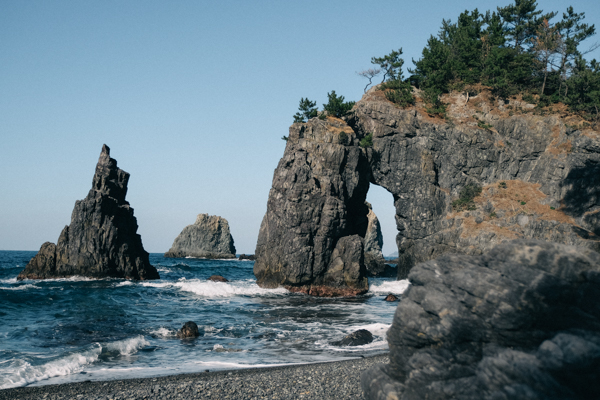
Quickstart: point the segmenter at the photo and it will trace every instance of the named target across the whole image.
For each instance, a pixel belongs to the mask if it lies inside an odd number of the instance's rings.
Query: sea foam
[[[397,281],[388,281],[378,282],[371,285],[368,292],[370,294],[394,294],[399,295],[403,293],[407,289],[410,284],[409,280],[401,280]]]
[[[288,294],[287,290],[283,288],[271,289],[266,289],[260,288],[252,279],[230,282],[217,282],[205,280],[180,278],[177,282],[146,282],[140,283],[144,286],[159,288],[176,288],[184,292],[188,292],[193,293],[199,296],[210,298],[223,298],[239,296],[263,296],[283,294]]]

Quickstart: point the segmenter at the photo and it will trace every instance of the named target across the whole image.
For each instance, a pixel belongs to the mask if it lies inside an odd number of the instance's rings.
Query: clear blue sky
[[[407,66],[419,56],[430,35],[437,33],[443,18],[455,20],[461,11],[477,8],[483,11],[510,3],[486,1],[228,1],[38,1],[1,0],[0,10],[0,250],[37,250],[44,241],[56,242],[62,228],[69,223],[74,203],[87,195],[102,144],[106,143],[120,167],[131,174],[127,199],[134,208],[144,246],[149,252],[165,252],[185,225],[193,223],[198,212],[219,215],[228,219],[238,252],[253,253],[274,170],[284,150],[286,136],[301,97],[308,97],[322,105],[331,89],[351,100],[359,100],[366,82],[355,73],[371,66],[370,59],[402,47]],[[392,196],[382,189],[368,195],[384,227],[384,254],[395,252]],[[600,2],[593,0],[564,1],[537,1],[542,10],[563,12],[569,4],[586,13],[586,21],[600,29]],[[598,50],[587,58],[600,57]],[[600,41],[600,34],[587,42]]]

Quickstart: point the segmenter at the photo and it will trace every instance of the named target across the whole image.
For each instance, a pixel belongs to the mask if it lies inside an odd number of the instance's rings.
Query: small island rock
[[[207,214],[199,214],[194,224],[186,226],[180,234],[176,238],[170,250],[163,255],[166,257],[193,257],[214,259],[235,258],[235,248],[233,239],[230,233],[229,225],[227,220],[219,216],[210,216]]]
[[[398,299],[395,295],[391,294],[388,294],[385,299],[385,301],[389,302],[393,302],[398,300]]]
[[[70,224],[63,229],[56,244],[48,242],[44,243],[36,255],[18,276],[17,280],[63,278],[77,275],[94,278],[104,278],[109,277],[142,280],[159,279],[159,274],[149,261],[149,254],[144,250],[140,236],[137,232],[137,221],[129,204],[125,199],[129,174],[117,167],[117,161],[110,157],[110,148],[104,144],[97,164],[91,190],[85,199],[76,201]]]
[[[177,337],[182,339],[187,338],[195,338],[199,336],[200,335],[198,327],[196,323],[192,321],[187,321],[177,333]]]
[[[370,343],[374,340],[372,333],[369,331],[364,329],[360,329],[346,336],[342,340],[331,343],[336,346],[357,346],[364,345]]]
[[[229,282],[227,279],[222,276],[218,275],[213,275],[206,279],[211,281],[218,282]]]

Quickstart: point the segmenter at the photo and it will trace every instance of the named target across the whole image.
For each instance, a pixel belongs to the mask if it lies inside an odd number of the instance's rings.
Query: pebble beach
[[[30,399],[43,400],[75,399],[98,400],[153,399],[342,399],[363,399],[360,383],[360,373],[374,365],[389,362],[388,353],[373,356],[342,361],[277,367],[244,369],[229,371],[208,372],[151,378],[104,381],[90,381],[56,385],[24,387],[0,390],[0,400]]]

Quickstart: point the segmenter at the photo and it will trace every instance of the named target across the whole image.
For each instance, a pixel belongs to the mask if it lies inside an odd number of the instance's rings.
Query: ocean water
[[[165,258],[160,254],[150,254],[150,262],[159,270],[160,280],[139,282],[116,279],[93,280],[80,277],[55,280],[17,282],[16,277],[36,252],[0,251],[0,389],[20,386],[53,384],[78,381],[146,377],[214,370],[339,360],[387,351],[386,333],[391,324],[397,303],[384,302],[384,296],[390,293],[402,294],[409,282],[386,279],[370,279],[370,290],[366,295],[355,298],[326,299],[291,293],[283,289],[263,289],[257,286],[252,270],[254,262],[233,260],[175,259]],[[371,344],[354,347],[337,347],[329,344],[358,329],[368,329],[376,338]],[[186,321],[194,321],[200,328],[200,337],[192,340],[180,340],[175,333]],[[229,279],[227,283],[206,281],[214,273]]]

